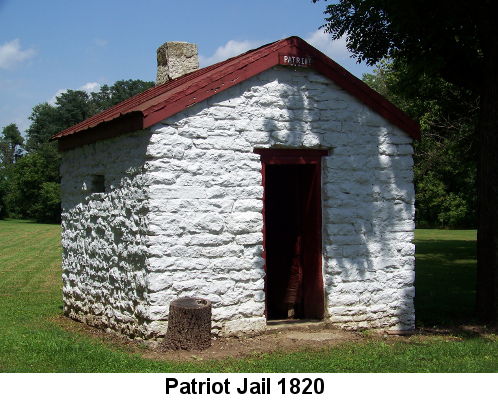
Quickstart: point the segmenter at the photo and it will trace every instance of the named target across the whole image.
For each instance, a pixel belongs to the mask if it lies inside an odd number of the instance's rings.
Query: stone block
[[[226,322],[224,326],[222,331],[221,336],[227,337],[231,337],[233,336],[237,337],[244,336],[253,336],[261,334],[266,331],[266,321],[265,317],[242,319],[231,321]]]

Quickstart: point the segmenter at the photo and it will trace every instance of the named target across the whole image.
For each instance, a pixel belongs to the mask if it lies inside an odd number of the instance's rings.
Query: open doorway
[[[323,318],[324,310],[321,245],[321,156],[326,155],[326,151],[280,150],[260,150],[263,164],[264,200],[264,237],[266,280],[265,286],[266,296],[266,314],[268,320],[286,319]]]

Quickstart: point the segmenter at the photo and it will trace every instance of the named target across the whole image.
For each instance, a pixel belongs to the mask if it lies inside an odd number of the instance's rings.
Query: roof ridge
[[[189,73],[160,85],[155,86],[79,123],[60,132],[52,137],[51,141],[59,139],[59,150],[70,149],[69,145],[62,145],[66,138],[80,132],[84,135],[89,130],[86,141],[75,141],[76,146],[123,134],[128,131],[146,128],[211,96],[280,63],[280,54],[307,54],[316,59],[313,68],[320,73],[328,77],[384,117],[416,139],[420,139],[420,126],[398,108],[326,55],[315,48],[299,37],[293,36],[257,47],[228,59]]]

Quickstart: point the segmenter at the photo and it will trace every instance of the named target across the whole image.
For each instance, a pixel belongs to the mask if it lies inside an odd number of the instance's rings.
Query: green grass
[[[231,358],[219,361],[181,363],[158,361],[143,358],[140,354],[124,346],[120,347],[76,330],[61,325],[61,262],[60,227],[20,221],[0,221],[0,372],[498,372],[497,336],[493,335],[484,336],[458,330],[450,335],[416,336],[400,341],[367,340],[363,343],[346,343],[336,347],[287,353],[280,351],[268,354],[254,354],[242,359]],[[425,325],[473,323],[473,294],[475,283],[475,231],[450,231],[416,230],[417,258],[417,322]]]
[[[415,305],[416,309],[417,326],[457,325],[465,323],[470,324],[474,322],[476,275],[477,262],[476,257],[477,249],[476,230],[439,230],[421,229],[416,231],[416,279],[415,283],[416,291]]]

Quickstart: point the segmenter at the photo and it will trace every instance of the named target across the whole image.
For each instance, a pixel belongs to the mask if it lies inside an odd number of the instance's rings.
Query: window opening
[[[92,175],[91,184],[91,192],[94,193],[104,193],[105,191],[105,176],[103,175]]]

